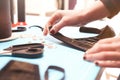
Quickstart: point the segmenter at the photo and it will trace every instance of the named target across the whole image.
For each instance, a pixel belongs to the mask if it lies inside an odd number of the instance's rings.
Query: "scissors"
[[[35,58],[42,57],[44,45],[41,43],[29,43],[27,44],[14,45],[12,46],[7,48],[2,51],[0,51],[0,55],[7,55],[10,56],[8,55],[16,57],[31,58]]]

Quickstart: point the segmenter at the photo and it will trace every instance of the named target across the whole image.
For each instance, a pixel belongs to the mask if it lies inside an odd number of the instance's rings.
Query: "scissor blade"
[[[29,44],[24,44],[14,45],[11,47],[4,49],[5,50],[12,51],[10,50],[15,51],[22,50],[30,48],[37,48],[35,47],[39,48],[37,47],[44,48],[44,45],[40,43],[27,43]]]
[[[5,50],[1,50],[0,53],[0,55],[12,55],[11,51]]]

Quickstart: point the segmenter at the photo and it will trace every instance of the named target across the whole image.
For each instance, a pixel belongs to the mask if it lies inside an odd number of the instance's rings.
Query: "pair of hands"
[[[103,39],[97,42],[91,49],[87,50],[83,58],[88,61],[93,62],[97,65],[103,67],[120,67],[120,37],[114,37],[116,38],[111,38]],[[44,29],[43,34],[46,35],[49,33],[54,34],[59,31],[59,30],[65,26],[78,25],[84,24],[88,21],[83,17],[85,17],[84,13],[83,13],[79,11],[67,10],[68,11],[64,11],[60,10],[58,11],[54,14],[53,15],[49,20]],[[49,31],[49,26],[50,28],[52,25],[52,27]]]

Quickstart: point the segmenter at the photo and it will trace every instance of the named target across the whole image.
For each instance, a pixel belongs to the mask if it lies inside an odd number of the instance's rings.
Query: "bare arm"
[[[88,7],[85,9],[84,10],[85,15],[83,16],[85,17],[83,21],[85,21],[85,23],[86,23],[96,20],[109,16],[110,16],[110,14],[109,10],[105,7],[104,3],[99,0],[97,1],[92,5],[90,6],[92,7]]]
[[[110,18],[117,14],[120,10],[120,0],[101,0],[102,2],[108,10],[110,14],[110,16],[107,16]]]
[[[43,33],[45,35],[47,35],[50,31],[50,33],[54,34],[59,31],[62,27],[67,26],[71,26],[80,24],[78,25],[84,25],[92,21],[100,19],[106,17],[111,16],[111,13],[108,7],[105,7],[108,5],[103,1],[107,1],[108,0],[103,0],[101,1],[99,0],[95,2],[95,4],[94,2],[92,6],[86,8],[81,11],[71,10],[62,10],[58,11],[52,15],[52,16],[45,26]],[[49,31],[49,27],[52,26],[52,27]],[[116,1],[120,2],[119,0],[114,0]],[[118,4],[117,2],[115,3]]]

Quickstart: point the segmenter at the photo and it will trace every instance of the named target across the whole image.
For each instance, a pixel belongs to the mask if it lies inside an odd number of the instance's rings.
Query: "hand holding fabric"
[[[111,38],[103,39],[97,42],[91,49],[87,50],[85,56],[84,54],[84,59],[88,61],[92,61],[93,62],[97,65],[103,67],[119,67],[120,69],[120,37],[114,37],[116,38]]]

